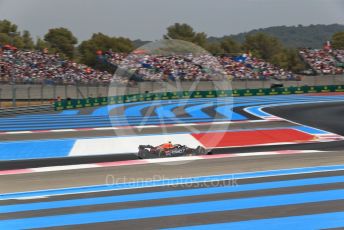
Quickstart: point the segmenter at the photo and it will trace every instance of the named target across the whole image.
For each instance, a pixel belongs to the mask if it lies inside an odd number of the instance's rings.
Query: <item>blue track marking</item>
[[[187,99],[144,102],[137,102],[129,104],[124,104],[104,106],[94,110],[92,114],[88,115],[70,114],[46,114],[38,115],[20,116],[13,118],[0,118],[0,131],[12,131],[31,130],[54,129],[83,128],[118,126],[129,125],[152,125],[161,123],[170,124],[179,123],[198,122],[219,121],[223,121],[223,119],[215,119],[202,111],[205,107],[212,106],[229,120],[243,120],[243,115],[234,113],[233,108],[250,103],[258,103],[250,109],[255,116],[272,116],[269,114],[258,110],[262,107],[271,106],[293,102],[298,103],[309,103],[317,101],[344,101],[344,96],[317,96],[295,95],[288,95],[286,96],[271,96],[234,98],[231,103],[232,98]],[[170,103],[174,103],[179,106],[187,103],[195,106],[187,107],[192,117],[185,117],[174,119],[174,114],[171,110],[174,106]],[[147,116],[143,117],[140,109],[157,104],[160,106],[155,111],[158,116]],[[118,107],[123,107],[126,113],[113,116],[108,117],[109,111]],[[71,112],[66,111],[66,113],[74,113],[79,110],[75,110]],[[219,108],[226,105],[228,109]],[[128,108],[123,106],[129,106]]]
[[[112,117],[103,117],[91,119],[85,118],[81,118],[69,119],[65,118],[61,119],[56,118],[56,120],[54,123],[51,119],[48,123],[41,124],[44,125],[49,125],[49,123],[56,124],[63,124],[61,125],[67,124],[70,122],[77,122],[78,124],[95,123],[103,123],[111,121],[113,122],[120,121],[129,121],[127,122],[134,121],[140,121],[144,120],[143,117],[134,117],[130,118],[124,117],[114,117],[110,116]],[[35,124],[33,123],[28,123],[22,120],[21,121],[17,121],[16,124],[18,123],[22,126],[31,126]],[[180,117],[176,119],[185,120],[199,120],[203,118],[182,117]],[[161,118],[157,116],[150,116],[145,118],[153,121],[158,119],[161,120]],[[3,127],[9,127],[13,124],[3,124],[5,125],[0,125]],[[173,119],[167,117],[166,116],[166,120]]]
[[[217,113],[218,113],[229,119],[234,120],[232,121],[239,120],[246,120],[248,119],[244,116],[233,111],[234,106],[232,105],[225,105],[227,106],[222,106],[218,107],[215,109]]]
[[[233,184],[228,186],[220,187],[215,187],[196,189],[191,189],[171,191],[157,192],[143,193],[126,195],[108,196],[99,197],[67,200],[46,202],[38,202],[25,204],[5,205],[0,206],[0,213],[9,213],[27,211],[62,208],[69,207],[76,207],[92,205],[127,202],[163,199],[171,198],[195,196],[207,195],[211,195],[223,193],[228,193],[269,189],[282,188],[300,186],[305,186],[321,184],[338,183],[344,183],[344,176],[334,176],[332,177],[325,177],[305,179],[291,180],[271,182],[237,185]]]
[[[90,121],[86,120],[81,120],[77,119],[70,122],[77,122],[78,125],[89,125],[91,121],[93,123],[91,124],[109,124],[116,123],[129,122],[127,123],[133,122],[150,121],[154,122],[155,121],[159,121],[161,122],[165,120],[167,121],[172,120],[189,120],[193,121],[202,120],[202,118],[192,118],[188,117],[174,118],[167,118],[163,120],[161,120],[161,118],[157,116],[150,116],[152,117],[148,117],[145,119],[141,117],[137,118],[137,117],[129,119],[125,118],[121,118],[111,117],[105,120],[102,120],[102,119]],[[51,122],[53,124],[41,124],[40,127],[52,125],[57,126],[74,125],[67,122],[69,121],[57,120],[55,123]],[[33,124],[28,124],[24,122],[18,122],[17,126],[26,127],[30,127],[35,125]],[[10,124],[9,125],[5,125],[0,128],[5,128],[12,127]],[[224,118],[215,118],[217,119],[228,120],[230,119]]]
[[[155,187],[160,186],[184,184],[197,183],[202,183],[214,181],[219,181],[230,180],[237,179],[235,180],[250,178],[277,176],[299,174],[313,173],[317,172],[340,171],[344,170],[344,165],[336,165],[334,166],[325,166],[311,167],[301,168],[285,169],[265,171],[238,173],[221,175],[209,176],[195,177],[185,178],[171,179],[151,181],[143,181],[140,183],[125,183],[110,185],[104,185],[90,186],[71,188],[58,189],[24,192],[16,193],[0,194],[0,200],[4,200],[20,198],[24,197],[29,198],[37,197],[42,196],[48,196],[63,195],[79,193],[94,192],[108,191],[124,189],[140,188],[149,187]]]
[[[289,128],[293,128],[298,130],[304,132],[314,135],[325,134],[329,134],[329,132],[314,128],[307,126],[297,126],[293,127],[289,127]]]
[[[237,107],[247,106],[259,104],[262,102],[252,102],[250,103],[242,103],[233,105],[229,105],[221,106],[216,108],[216,112],[217,112],[222,115],[230,119],[235,120],[244,120],[248,119],[244,116],[233,111],[234,108]]]
[[[223,229],[245,229],[268,230],[284,229],[305,230],[326,229],[333,228],[337,228],[344,227],[344,212],[334,212],[330,213],[316,214],[311,215],[295,216],[276,218],[254,220],[235,222],[214,224],[193,226],[182,227],[174,228],[167,228],[170,230],[200,230]]]
[[[81,111],[77,110],[66,110],[62,111],[59,115],[75,115],[79,113]]]
[[[226,121],[230,121],[227,119],[215,119],[211,118],[207,119],[201,119],[185,120],[181,119],[177,118],[179,119],[165,120],[159,120],[150,121],[149,119],[145,122],[142,121],[144,120],[134,121],[127,121],[125,120],[121,122],[102,123],[100,124],[92,124],[88,123],[75,125],[73,124],[68,124],[62,125],[64,124],[56,125],[31,125],[26,127],[28,128],[24,128],[20,126],[8,128],[0,127],[0,131],[13,131],[32,130],[53,129],[58,129],[79,128],[88,128],[93,127],[91,128],[100,127],[122,126],[133,125],[144,125],[165,124],[184,124],[198,122],[205,122]]]
[[[11,160],[32,159],[52,158],[57,157],[67,157],[69,154],[75,142],[74,140],[49,140],[45,141],[30,141],[10,142],[6,142],[0,143],[0,160]]]
[[[262,106],[260,105],[261,106],[256,106],[245,108],[244,110],[249,113],[255,116],[260,117],[267,117],[272,115],[261,110]]]
[[[253,101],[261,103],[268,102],[277,102],[282,99],[276,99],[274,100],[268,99],[264,97],[264,101],[261,96],[260,100],[255,99],[253,100],[252,98],[243,100],[243,98],[235,98],[234,103],[241,102],[248,102]],[[212,101],[210,99],[206,100],[198,99],[192,99],[194,100],[189,100],[188,103],[203,103],[208,101]],[[97,114],[96,112],[99,110],[103,110],[107,113],[102,113],[100,114],[107,115],[108,108],[107,107],[109,106],[104,106],[100,108],[95,110],[95,114]],[[150,104],[153,102],[139,102],[135,103],[131,103],[130,105],[137,104]],[[298,97],[293,100],[297,100],[301,99],[305,100],[307,98],[302,97]],[[161,102],[162,106],[165,102],[166,103],[170,101],[159,101],[159,105]],[[215,100],[220,102],[225,100],[224,99],[220,98],[222,99],[217,99]],[[42,118],[50,116],[47,114],[45,115],[41,115]],[[121,105],[112,105],[108,107],[115,106],[123,106],[123,104]],[[177,99],[172,102],[177,103],[178,103]],[[181,100],[181,104],[182,103],[186,100]],[[285,101],[287,98],[283,98]],[[52,114],[56,117],[56,114]],[[85,115],[81,115],[85,117],[87,116]],[[313,99],[315,98],[311,98],[309,99]],[[228,102],[229,99],[226,100]],[[36,115],[34,116],[39,116],[37,115]],[[68,116],[65,117],[68,118]],[[0,121],[1,123],[1,119]]]
[[[153,103],[145,104],[138,105],[130,107],[125,109],[124,115],[127,117],[138,116],[142,116],[141,111],[143,109],[153,106],[159,105],[161,103],[154,102]],[[149,113],[148,115],[150,115]]]
[[[178,105],[180,104],[173,104],[171,105],[167,105],[159,107],[155,109],[155,112],[159,118],[174,118],[177,116],[171,111],[174,109],[180,106]]]
[[[49,120],[55,124],[59,122],[65,125],[66,121],[78,121],[78,124],[82,124],[82,122],[87,122],[88,125],[92,120],[92,123],[104,121],[104,122],[108,122],[110,118],[110,120],[131,120],[129,121],[138,120],[142,120],[142,116],[128,117],[130,118],[123,116],[124,117],[118,116],[113,116],[109,117],[103,116],[93,116],[95,117],[88,115],[82,115],[78,116],[67,116],[61,117],[61,119],[58,117],[54,117],[54,119]],[[245,103],[243,104],[236,104],[232,106],[231,104],[229,107],[229,109],[241,106],[255,104],[253,103]],[[17,120],[18,123],[22,123],[26,124],[28,122],[24,120]],[[2,125],[6,126],[7,123],[8,125],[8,121],[15,121],[13,120],[9,119]],[[230,117],[230,115],[231,111],[227,111],[223,113],[228,113],[227,116]],[[152,116],[148,117],[153,119],[156,118],[160,118],[156,116]],[[172,116],[170,111],[168,111],[169,115],[167,116]],[[44,119],[46,120],[50,117],[47,115],[46,119],[45,117]],[[176,107],[181,104],[176,104],[176,105],[172,107]],[[123,105],[118,105],[115,107],[119,107]],[[163,110],[162,113],[166,112],[167,111]],[[186,118],[179,118],[182,119],[188,119]],[[222,111],[224,109],[220,109],[222,113]],[[167,105],[171,107],[173,106],[169,105]],[[194,119],[192,118],[187,118],[190,119]],[[162,114],[161,118],[162,116],[165,114]],[[238,116],[242,116],[240,115],[238,114]],[[157,108],[160,109],[161,107]],[[2,123],[1,120],[0,123]],[[200,103],[199,101],[198,104]]]
[[[94,110],[91,115],[94,116],[109,116],[109,114],[112,110],[120,107],[124,107],[128,105],[132,105],[152,103],[153,102],[133,102],[129,104],[116,104],[112,105],[102,106]]]
[[[174,100],[167,100],[165,101],[154,101],[147,104],[148,103],[140,104],[142,105],[132,106],[130,107],[125,110],[124,115],[129,117],[134,116],[143,116],[141,112],[141,110],[151,106],[162,106],[172,104],[176,104],[176,107],[187,103],[188,104],[198,104],[206,102],[203,100],[197,101],[199,100],[186,100],[188,101],[182,100],[178,101]]]
[[[161,104],[169,103],[173,102],[175,103],[179,103],[178,100],[162,100],[160,101],[139,102],[134,102],[127,104],[119,104],[103,106],[94,110],[92,114],[92,116],[109,116],[109,112],[111,112],[111,110],[121,107],[127,106],[136,107],[131,105],[137,105],[140,107],[134,108],[133,107],[132,111],[129,111],[128,114],[133,114],[133,116],[136,116],[135,114],[139,114],[137,116],[141,116],[141,114],[140,110],[144,108],[144,104],[148,106],[156,103]],[[180,100],[180,102],[183,102],[185,100]]]
[[[124,105],[120,104],[122,105],[117,105],[105,106],[95,110],[95,112],[91,115],[83,115],[73,116],[52,114],[40,115],[30,115],[29,117],[31,118],[35,118],[35,122],[37,120],[47,120],[50,118],[54,119],[55,122],[60,120],[65,122],[67,120],[76,120],[80,121],[87,120],[87,121],[92,120],[108,120],[108,116],[101,116],[100,114],[104,114],[103,113],[107,114],[107,111],[118,107],[122,107]],[[247,103],[247,101],[243,100],[236,100],[236,103],[241,102],[241,104],[232,104],[233,108],[243,106],[247,104],[248,105],[260,104],[265,101],[258,101],[253,100],[252,99],[250,103]],[[6,124],[9,121],[23,121],[22,119],[12,118],[7,118],[4,120],[0,121],[0,123],[2,123]],[[201,104],[208,101],[209,103],[209,100],[206,101],[199,99],[188,102],[188,104]],[[128,118],[123,115],[118,115],[114,116],[110,116],[113,118],[120,119],[131,119],[133,118]],[[227,100],[216,100],[216,102],[220,105],[229,103],[227,98]],[[176,106],[172,106],[177,107],[183,105],[184,101],[183,103],[177,102],[172,102]],[[171,102],[167,101],[167,105],[165,106],[171,106],[170,104]],[[141,116],[135,116],[134,119],[136,118],[137,119],[143,117]],[[278,101],[280,100],[273,100],[275,101],[269,103],[273,103],[280,102]],[[163,104],[162,106],[158,108],[165,107]],[[136,103],[132,103],[131,105],[134,104],[138,104]],[[28,117],[28,115],[25,115],[25,117]],[[284,101],[280,101],[281,102],[286,102]],[[24,116],[20,116],[20,118],[22,117]],[[101,111],[103,111],[103,112],[98,112]],[[5,122],[1,121],[6,121],[6,123]],[[254,101],[256,102],[251,102]]]
[[[340,189],[336,190],[291,194],[267,196],[237,199],[229,199],[213,201],[182,204],[147,207],[105,211],[61,215],[5,220],[0,220],[0,229],[18,229],[41,228],[82,224],[106,222],[138,219],[180,215],[198,214],[212,212],[228,211],[235,210],[266,207],[301,204],[336,200],[344,199],[344,190]]]
[[[246,120],[248,119],[244,116],[233,111],[234,106],[233,105],[227,106],[223,106],[223,105],[228,103],[226,103],[217,102],[219,103],[213,104],[205,104],[189,107],[185,109],[186,113],[188,113],[191,117],[196,118],[201,118],[206,119],[211,117],[201,110],[205,108],[215,106],[217,112],[225,117],[229,120],[235,121],[240,120]],[[243,104],[239,104],[234,107],[240,106]],[[220,108],[222,109],[217,109]]]
[[[191,116],[191,117],[196,118],[203,118],[207,119],[211,118],[210,116],[202,111],[203,108],[214,106],[214,104],[212,103],[206,103],[208,104],[203,104],[189,107],[185,108],[185,112]]]
[[[199,101],[195,101],[195,100],[191,102],[173,103],[171,104],[169,103],[166,105],[161,106],[155,109],[155,112],[159,118],[173,118],[177,116],[171,111],[174,109],[178,107],[184,106],[192,104],[200,104],[205,102]]]

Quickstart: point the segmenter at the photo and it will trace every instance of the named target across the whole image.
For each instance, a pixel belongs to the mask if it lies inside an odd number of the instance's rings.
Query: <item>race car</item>
[[[171,147],[172,148],[166,149],[162,148],[161,146],[157,146],[155,147],[151,145],[139,145],[138,157],[142,159],[153,158],[175,157],[182,156],[189,156],[202,155],[211,154],[204,147],[200,146],[196,148],[190,148],[185,145],[176,144]]]

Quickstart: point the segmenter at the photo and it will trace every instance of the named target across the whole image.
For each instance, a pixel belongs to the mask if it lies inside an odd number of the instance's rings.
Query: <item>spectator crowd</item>
[[[129,71],[133,76],[132,78],[138,81],[174,80],[208,80],[215,80],[222,76],[235,79],[244,80],[260,80],[273,79],[294,80],[298,77],[291,72],[277,67],[260,59],[244,55],[240,57],[227,56],[225,55],[221,56],[201,55],[196,56],[192,54],[183,55],[174,55],[166,56],[156,55],[132,54],[128,56],[118,53],[106,51],[99,59],[120,67]]]
[[[269,79],[288,80],[297,80],[298,76],[289,71],[285,70],[263,60],[247,55],[242,55],[238,57],[224,55],[220,56],[215,56],[203,54],[199,55],[188,54],[182,55],[173,54],[168,56],[142,53],[140,54],[127,54],[108,51],[98,53],[98,62],[105,62],[119,68],[114,75],[106,71],[100,71],[79,63],[63,59],[57,54],[49,54],[46,52],[18,50],[11,46],[3,47],[0,46],[0,82],[10,82],[14,81],[18,83],[31,84],[39,83],[50,84],[87,84],[91,85],[98,84],[106,85],[115,82],[123,85],[134,84],[139,81],[173,81],[177,80],[188,81],[198,80],[203,81],[217,80],[222,78],[242,80],[265,80]],[[320,74],[343,74],[344,50],[306,49],[300,49],[300,54],[307,63],[316,71]]]
[[[260,80],[274,79],[283,80],[294,80],[298,77],[291,72],[275,66],[270,63],[264,61],[260,59],[252,57],[244,57],[244,60],[239,58],[239,61],[235,60],[235,58],[231,57],[219,57],[219,61],[224,67],[227,73],[237,79],[245,80],[243,79]]]
[[[333,53],[339,62],[344,63],[344,50],[334,50]]]
[[[300,49],[300,54],[303,58],[311,67],[313,69],[319,74],[343,74],[344,60],[344,50],[321,49]]]
[[[9,48],[0,50],[0,82],[12,82],[28,84],[42,83],[49,84],[93,84],[97,83],[104,84],[108,84],[112,78],[112,74],[95,70],[85,65],[61,59],[58,54],[48,54],[44,52],[34,51],[26,51],[13,49]]]

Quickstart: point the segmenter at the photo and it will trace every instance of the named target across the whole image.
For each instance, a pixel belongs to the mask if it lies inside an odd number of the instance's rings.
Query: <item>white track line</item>
[[[174,127],[178,127],[185,126],[183,127],[194,126],[208,125],[227,124],[232,124],[251,123],[270,122],[267,120],[247,120],[243,121],[228,121],[214,122],[194,123],[176,124],[154,125],[129,126],[124,126],[106,127],[86,128],[64,129],[43,130],[25,131],[16,131],[0,132],[0,135],[5,135],[12,134],[10,135],[21,134],[25,134],[42,133],[46,133],[53,132],[51,133],[62,132],[73,132],[94,131],[101,131],[110,130],[131,129],[148,129],[153,128]]]
[[[161,163],[175,162],[182,161],[207,160],[214,159],[231,158],[240,157],[261,156],[282,155],[302,154],[315,153],[320,153],[326,151],[310,150],[283,150],[281,151],[253,152],[247,153],[222,154],[214,155],[191,156],[185,157],[158,158],[156,159],[143,159],[131,160],[112,162],[107,162],[87,164],[83,164],[60,166],[43,167],[35,168],[31,168],[10,170],[6,170],[0,171],[0,176],[9,175],[29,174],[34,173],[53,172],[73,170],[83,169],[100,168],[112,167],[129,166],[150,164]]]

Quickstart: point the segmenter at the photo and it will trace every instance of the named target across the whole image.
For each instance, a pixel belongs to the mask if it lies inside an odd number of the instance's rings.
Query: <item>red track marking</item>
[[[275,130],[259,130],[249,131],[227,132],[205,133],[196,134],[192,134],[192,136],[202,143],[203,146],[207,148],[218,147],[247,146],[250,145],[257,145],[274,143],[291,142],[303,142],[307,141],[314,140],[315,136],[308,134],[292,129],[277,129]]]

